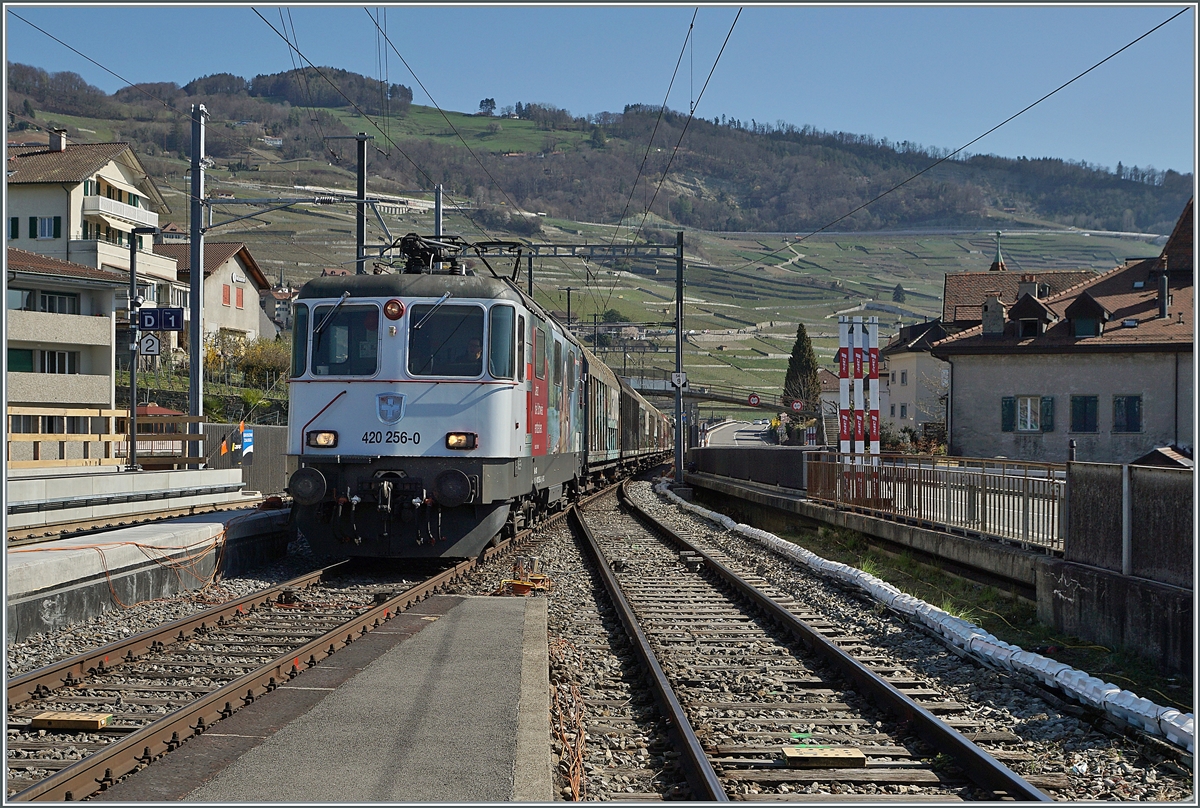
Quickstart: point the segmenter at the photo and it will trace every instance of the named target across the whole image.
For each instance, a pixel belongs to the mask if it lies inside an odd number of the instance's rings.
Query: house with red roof
[[[204,281],[202,307],[202,324],[205,337],[213,336],[226,339],[251,340],[259,336],[275,337],[278,333],[277,327],[260,304],[260,294],[272,287],[245,243],[212,241],[204,239]],[[155,244],[154,253],[176,262],[179,282],[190,285],[191,268],[190,242]]]
[[[1190,452],[1193,443],[1194,347],[1194,296],[1193,201],[1189,201],[1159,257],[1132,261],[1058,292],[1045,295],[1036,280],[1022,278],[1016,300],[992,289],[979,306],[979,324],[933,344],[932,354],[951,364],[948,428],[949,450],[953,455],[1058,462],[1067,461],[1072,443],[1079,461],[1128,463],[1162,446],[1177,446]]]

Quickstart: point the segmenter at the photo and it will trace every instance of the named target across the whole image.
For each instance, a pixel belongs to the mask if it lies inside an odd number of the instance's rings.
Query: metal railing
[[[83,201],[83,208],[82,212],[86,215],[106,214],[120,217],[129,221],[142,225],[157,227],[159,219],[158,214],[147,209],[137,207],[105,197],[97,196],[86,196]]]
[[[833,453],[808,456],[808,498],[837,507],[919,524],[954,533],[961,533],[1059,551],[1064,549],[1066,470],[1065,465],[1011,462],[1006,460],[892,455],[878,456]]]

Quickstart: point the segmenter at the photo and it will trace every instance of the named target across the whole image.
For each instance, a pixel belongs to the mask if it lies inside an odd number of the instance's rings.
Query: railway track
[[[347,562],[336,564],[123,640],[10,679],[7,686],[8,724],[6,795],[10,802],[82,800],[148,765],[243,706],[248,705],[430,595],[443,591],[475,567],[491,562],[528,542],[534,530],[526,530],[486,551],[480,559],[465,561],[421,580],[339,589],[331,580]],[[544,521],[540,528],[564,519],[565,511]]]
[[[660,525],[651,530],[608,498],[592,503],[581,526],[615,609],[634,646],[644,649],[646,668],[693,800],[750,799],[765,788],[782,795],[824,786],[834,798],[925,800],[995,799],[1050,800],[1036,785],[1012,772],[1001,761],[1006,734],[977,732],[962,703],[948,702],[862,642],[751,574],[738,574],[724,555],[692,545]],[[975,742],[994,744],[991,754]],[[821,798],[805,792],[799,799]]]

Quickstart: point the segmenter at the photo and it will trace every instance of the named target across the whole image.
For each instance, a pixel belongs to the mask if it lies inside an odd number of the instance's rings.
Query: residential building
[[[115,405],[114,376],[116,341],[116,311],[124,303],[129,277],[11,247],[7,248],[8,285],[6,306],[7,396],[9,406],[82,407],[110,409]],[[40,431],[31,427],[16,431]]]
[[[251,340],[260,335],[276,336],[278,331],[268,315],[259,304],[261,292],[270,289],[270,284],[245,244],[240,242],[218,242],[205,239],[204,244],[204,277],[202,331],[207,339],[211,336],[228,339]],[[190,283],[190,243],[155,244],[155,253],[177,263],[179,282]]]
[[[922,435],[926,424],[944,424],[946,398],[949,382],[949,364],[930,355],[932,343],[946,337],[947,333],[940,319],[901,327],[899,331],[880,351],[880,375],[887,393],[886,405],[881,399],[881,420],[890,423],[897,432],[907,427]]]
[[[952,364],[948,430],[951,454],[1053,462],[1067,461],[1072,441],[1079,461],[1128,463],[1162,446],[1178,446],[1189,452],[1193,442],[1194,349],[1193,204],[1190,200],[1159,257],[1132,261],[1044,299],[1032,283],[1011,303],[994,293],[981,304],[981,324],[933,344],[933,355]]]
[[[280,330],[290,330],[292,325],[293,301],[298,293],[297,290],[287,287],[274,287],[276,288],[261,291],[260,302],[261,307]]]
[[[943,309],[940,321],[947,334],[953,334],[977,326],[982,322],[981,309],[984,299],[991,294],[1013,303],[1020,297],[1019,287],[1023,284],[1036,283],[1037,297],[1045,299],[1096,276],[1092,269],[1043,271],[1031,273],[1016,273],[1008,271],[997,240],[996,256],[988,271],[947,273],[944,280]]]
[[[136,227],[158,227],[160,214],[170,210],[130,146],[122,142],[80,144],[68,143],[64,130],[52,132],[49,144],[29,143],[9,147],[6,196],[8,211],[8,245],[70,263],[118,273],[129,273],[131,231]],[[178,281],[175,262],[151,251],[153,237],[138,235],[137,240],[139,291],[147,306],[175,306],[187,309],[188,288]],[[121,296],[118,309],[118,329],[124,331],[128,324],[127,295]]]

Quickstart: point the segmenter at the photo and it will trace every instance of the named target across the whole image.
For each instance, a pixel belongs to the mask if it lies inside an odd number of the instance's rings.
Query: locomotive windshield
[[[346,305],[339,307],[326,305],[316,307],[313,316],[313,322],[324,327],[318,331],[315,327],[312,342],[311,368],[314,375],[367,376],[375,374],[378,368],[379,310],[376,306]]]
[[[514,375],[514,327],[515,311],[512,306],[498,305],[492,308],[490,314],[489,343],[489,370],[492,377],[511,379]]]
[[[411,307],[409,317],[410,326],[409,333],[408,368],[412,375],[479,377],[483,371],[483,351],[484,309],[475,305],[416,304]]]

